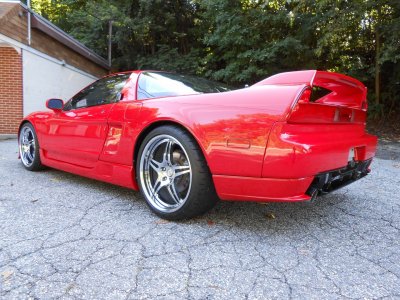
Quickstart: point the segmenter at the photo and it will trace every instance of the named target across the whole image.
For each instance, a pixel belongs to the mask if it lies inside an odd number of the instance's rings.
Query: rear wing
[[[271,85],[306,85],[312,88],[321,88],[328,90],[326,94],[314,101],[315,103],[353,108],[365,110],[367,109],[367,103],[366,99],[367,93],[367,88],[359,81],[351,77],[342,74],[331,72],[312,70],[307,70],[303,71],[298,71],[282,73],[269,77],[252,86]]]

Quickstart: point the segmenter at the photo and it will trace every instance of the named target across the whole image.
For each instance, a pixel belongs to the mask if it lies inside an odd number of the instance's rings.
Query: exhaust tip
[[[319,190],[318,189],[314,187],[310,187],[307,192],[306,194],[307,194],[311,197],[309,201],[311,202],[315,202],[319,193]]]

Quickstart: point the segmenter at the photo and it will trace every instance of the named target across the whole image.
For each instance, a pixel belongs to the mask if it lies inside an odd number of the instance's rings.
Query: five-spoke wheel
[[[137,175],[140,188],[147,202],[153,211],[165,218],[172,219],[182,219],[191,217],[202,213],[211,207],[215,203],[216,198],[209,172],[203,156],[195,141],[191,137],[188,133],[179,128],[171,126],[164,126],[155,129],[146,137],[141,146],[139,153],[137,164]]]
[[[19,134],[19,152],[22,163],[25,168],[29,170],[34,171],[42,169],[43,167],[40,160],[39,147],[38,142],[35,131],[33,127],[30,123],[26,123],[22,125]]]
[[[176,211],[183,205],[188,197],[190,191],[192,178],[191,166],[186,151],[179,141],[170,135],[158,135],[150,140],[147,144],[140,159],[140,180],[146,197],[151,203],[155,207],[161,211],[168,212]]]

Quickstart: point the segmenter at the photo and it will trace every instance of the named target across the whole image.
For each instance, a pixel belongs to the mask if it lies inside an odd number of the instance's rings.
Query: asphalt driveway
[[[204,217],[184,222],[168,222],[158,218],[150,212],[141,196],[137,192],[50,169],[36,173],[25,171],[17,158],[17,144],[15,140],[0,141],[0,298],[5,299],[156,299],[287,299],[400,298],[400,145],[391,143],[382,145],[372,167],[372,174],[354,184],[324,197],[315,206],[303,203],[289,204],[221,203]]]

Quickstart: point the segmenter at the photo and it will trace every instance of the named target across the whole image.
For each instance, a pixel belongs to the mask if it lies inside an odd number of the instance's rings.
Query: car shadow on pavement
[[[315,203],[303,202],[287,203],[281,202],[259,203],[244,201],[219,201],[213,209],[203,215],[190,220],[173,222],[182,226],[190,226],[197,225],[214,227],[215,226],[222,226],[226,228],[233,227],[239,229],[243,229],[267,231],[283,231],[298,230],[302,224],[307,223],[307,225],[326,223],[332,218],[340,218],[340,214],[345,214],[346,208],[352,201],[351,197],[347,195],[345,189],[317,198]],[[129,189],[53,169],[47,169],[39,173],[49,178],[51,186],[61,186],[70,185],[77,189],[85,188],[88,193],[98,193],[114,199],[113,201],[120,201],[126,204],[128,203],[134,207],[130,212],[134,219],[136,214],[135,207],[140,206],[141,209],[145,208],[150,220],[156,218],[156,222],[164,222],[154,215],[147,207],[144,199],[139,192]]]
[[[244,229],[259,229],[263,231],[284,231],[297,230],[304,225],[321,224],[321,222],[328,222],[334,216],[335,219],[340,218],[340,213],[343,212],[339,207],[352,200],[347,198],[346,194],[334,194],[321,197],[315,202],[296,202],[292,203],[276,202],[265,203],[243,202],[220,201],[214,209],[199,219],[200,223],[204,219],[215,224],[221,223],[225,225],[229,225]]]

